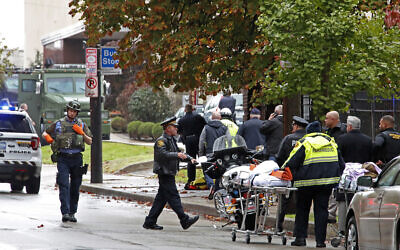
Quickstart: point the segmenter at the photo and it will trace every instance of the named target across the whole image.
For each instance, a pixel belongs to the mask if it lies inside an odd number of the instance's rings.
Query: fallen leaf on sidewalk
[[[41,228],[45,226],[42,224],[38,226],[37,227],[37,228]]]

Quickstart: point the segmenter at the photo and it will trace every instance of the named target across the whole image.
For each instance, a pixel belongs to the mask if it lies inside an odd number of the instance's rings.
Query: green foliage
[[[155,139],[161,136],[163,132],[163,130],[162,126],[159,125],[161,124],[155,123],[152,128],[152,135],[153,139]]]
[[[133,93],[128,104],[128,108],[130,116],[132,120],[136,120],[156,122],[164,119],[167,117],[172,115],[172,111],[170,107],[171,103],[168,97],[161,91],[157,92],[153,92],[150,88],[143,88],[138,90]]]
[[[140,124],[138,128],[138,133],[137,131],[138,137],[139,139],[145,137],[146,135],[146,125],[147,127],[146,122],[145,124],[144,122]]]
[[[111,126],[114,131],[121,132],[126,132],[127,128],[127,123],[126,119],[125,119],[121,117],[116,117],[111,120]]]
[[[375,96],[389,97],[400,90],[399,78],[400,74],[399,56],[400,52],[399,39],[400,33],[398,27],[386,30],[383,21],[384,15],[381,10],[374,11],[370,20],[358,7],[358,1],[354,0],[336,1],[323,0],[319,1],[309,0],[296,1],[292,0],[262,0],[260,9],[262,13],[258,21],[258,25],[270,43],[264,49],[263,53],[278,55],[273,63],[269,68],[265,80],[262,84],[261,96],[268,100],[276,100],[286,96],[297,94],[309,95],[312,99],[313,109],[316,115],[321,116],[328,110],[346,111],[349,105],[349,101],[357,91],[366,90],[370,96]]]
[[[143,122],[140,121],[133,121],[129,123],[127,127],[127,131],[130,137],[131,138],[136,139],[134,138],[138,138],[138,133],[137,135],[139,125]]]
[[[117,56],[122,69],[131,65],[143,65],[140,71],[136,76],[139,82],[151,85],[155,90],[174,85],[174,91],[183,91],[198,88],[201,93],[216,93],[221,90],[232,87],[235,92],[247,87],[250,82],[256,83],[263,78],[263,69],[270,63],[272,56],[256,53],[266,42],[257,29],[255,22],[259,15],[259,0],[214,0],[180,1],[171,0],[161,1],[103,1],[89,0],[83,1],[71,0],[69,5],[71,9],[70,13],[72,16],[81,14],[81,19],[84,20],[89,45],[94,45],[103,37],[125,28],[129,29],[124,38],[117,43],[119,47]]]
[[[14,49],[9,49],[8,46],[3,44],[4,38],[3,38],[1,39],[0,40],[0,90],[1,88],[2,90],[5,79],[5,75],[7,72],[7,70],[13,68],[14,66],[9,59],[11,56],[16,50]]]

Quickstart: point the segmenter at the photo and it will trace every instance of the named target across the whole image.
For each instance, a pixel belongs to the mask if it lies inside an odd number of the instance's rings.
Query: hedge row
[[[143,139],[150,138],[154,140],[155,139],[159,137],[163,132],[163,130],[159,123],[147,122],[137,121],[133,121],[127,124],[127,122],[124,118],[120,117],[114,117],[111,122],[111,126],[114,131],[121,132],[128,132],[130,138],[135,139]]]

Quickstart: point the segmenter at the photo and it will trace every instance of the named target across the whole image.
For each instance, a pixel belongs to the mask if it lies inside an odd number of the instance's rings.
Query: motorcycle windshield
[[[226,149],[240,147],[246,149],[247,149],[247,146],[245,141],[243,137],[239,135],[237,135],[233,137],[230,135],[225,135],[216,139],[213,145],[213,152],[218,151],[224,150]]]

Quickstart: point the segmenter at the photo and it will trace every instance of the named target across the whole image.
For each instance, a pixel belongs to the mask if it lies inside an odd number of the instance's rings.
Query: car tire
[[[13,181],[13,183],[12,181],[10,185],[11,187],[11,191],[16,192],[14,191],[19,192],[21,192],[22,191],[24,186],[21,182],[17,181]]]
[[[357,250],[359,249],[358,242],[358,232],[355,217],[351,217],[347,224],[346,230],[345,241],[345,248],[351,250]]]
[[[40,189],[40,177],[33,177],[29,179],[26,184],[26,192],[29,194],[38,194]]]

